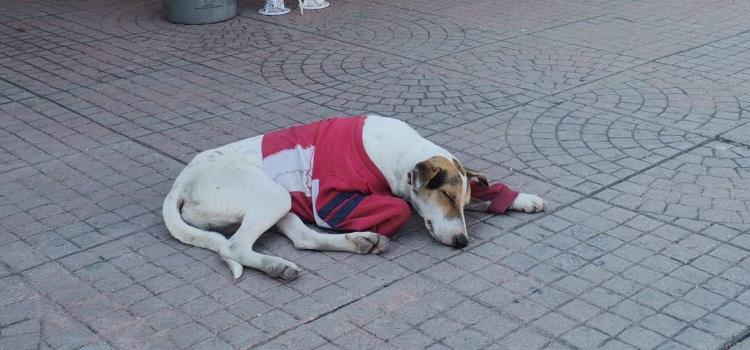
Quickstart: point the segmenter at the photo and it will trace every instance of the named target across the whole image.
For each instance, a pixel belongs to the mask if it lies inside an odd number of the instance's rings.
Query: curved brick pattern
[[[377,113],[408,120],[426,132],[444,129],[530,100],[539,94],[429,66],[414,65],[412,60],[391,57],[380,53],[344,44],[337,44],[328,40],[316,40],[311,42],[300,42],[250,54],[234,55],[204,63],[213,67],[231,67],[227,71],[234,75],[246,77],[260,74],[267,84],[274,88],[291,93],[305,100],[324,105],[347,114]]]
[[[358,87],[362,87],[371,82],[374,75],[411,64],[412,60],[394,57],[356,46],[324,39],[297,42],[246,55],[235,55],[221,62],[216,62],[217,66],[231,66],[235,75],[252,77],[257,73],[271,86],[300,96],[311,91],[332,95]]]
[[[484,116],[490,113],[509,108],[539,96],[535,93],[441,69],[427,66],[413,65],[367,76],[354,78],[345,77],[338,80],[329,80],[324,77],[313,77],[316,84],[309,84],[309,79],[303,79],[303,88],[312,88],[310,92],[298,95],[307,100],[325,105],[350,114],[358,114],[364,112],[373,112],[406,120],[427,132],[444,130],[452,126]]]
[[[540,92],[549,94],[576,87],[584,84],[625,70],[645,62],[644,60],[576,46],[529,36],[521,36],[438,59],[432,63],[455,70],[468,72],[481,77]]]
[[[750,153],[745,147],[719,142],[714,142],[667,162],[634,177],[598,195],[620,205],[639,212],[652,213],[663,219],[676,222],[681,225],[699,230],[707,229],[713,223],[720,223],[741,230],[750,229],[750,174],[748,160]]]
[[[438,16],[415,12],[399,10],[393,10],[375,16],[368,14],[364,16],[355,16],[327,35],[330,37],[380,50],[421,60],[437,57],[494,42],[501,38],[490,32],[460,25],[454,22]]]
[[[648,64],[558,95],[584,104],[610,110],[688,131],[700,133],[707,136],[713,136],[739,125],[744,121],[742,109],[746,103],[738,100],[738,93],[719,83],[720,77],[685,69],[658,64]]]
[[[705,138],[637,119],[595,109],[556,99],[548,99],[533,102],[529,104],[446,132],[448,140],[459,138],[459,142],[445,143],[451,148],[457,149],[468,157],[483,159],[528,173],[554,183],[586,193],[594,191],[687,149]]]

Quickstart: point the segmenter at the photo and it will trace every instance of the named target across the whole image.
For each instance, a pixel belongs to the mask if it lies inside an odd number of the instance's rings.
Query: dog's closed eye
[[[442,190],[440,190],[440,193],[449,200],[452,205],[455,205],[456,201],[455,202],[455,197],[447,192]]]

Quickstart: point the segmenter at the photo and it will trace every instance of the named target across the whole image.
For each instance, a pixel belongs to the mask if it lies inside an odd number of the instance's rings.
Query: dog
[[[377,254],[385,250],[390,236],[409,218],[411,206],[421,216],[430,235],[439,242],[457,248],[468,246],[468,236],[463,208],[471,201],[474,182],[488,183],[483,175],[465,167],[448,151],[422,137],[409,125],[396,119],[373,115],[355,117],[333,118],[249,138],[198,154],[177,177],[163,204],[163,218],[168,231],[181,242],[214,251],[227,263],[235,279],[241,278],[244,266],[261,270],[270,276],[290,280],[296,278],[301,271],[297,265],[282,258],[253,251],[253,244],[262,234],[273,227],[290,239],[297,249],[327,250]],[[516,192],[507,205],[508,209],[532,213],[544,210],[545,203],[539,196]],[[328,229],[353,231],[340,234],[319,232],[309,227],[306,222]]]

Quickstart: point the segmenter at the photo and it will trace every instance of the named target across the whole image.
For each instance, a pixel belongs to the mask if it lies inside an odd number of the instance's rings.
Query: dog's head
[[[416,211],[424,218],[427,229],[434,238],[444,244],[458,248],[462,248],[468,245],[468,237],[464,213],[464,207],[469,204],[471,196],[470,187],[468,182],[470,178],[475,177],[486,183],[486,178],[482,175],[464,168],[457,160],[440,156],[436,156],[417,163],[408,175],[408,183],[411,187],[410,200]]]

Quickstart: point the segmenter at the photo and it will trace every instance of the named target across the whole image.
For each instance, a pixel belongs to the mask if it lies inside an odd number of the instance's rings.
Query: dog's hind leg
[[[237,231],[228,241],[227,249],[220,253],[229,266],[235,278],[239,278],[242,273],[242,266],[252,267],[263,271],[271,277],[280,277],[284,279],[295,279],[301,271],[297,265],[282,258],[258,253],[252,250],[253,245],[258,238],[288,213],[291,207],[290,195],[285,189],[274,182],[258,169],[259,174],[254,174],[252,188],[252,198],[248,198],[244,211],[245,214]]]
[[[353,232],[344,234],[330,233],[321,233],[314,230],[308,226],[296,215],[292,213],[288,213],[280,220],[275,224],[280,232],[289,238],[298,249],[305,249],[339,251],[345,251],[363,254],[371,253],[378,254],[386,249],[389,239],[386,237],[373,232]]]

